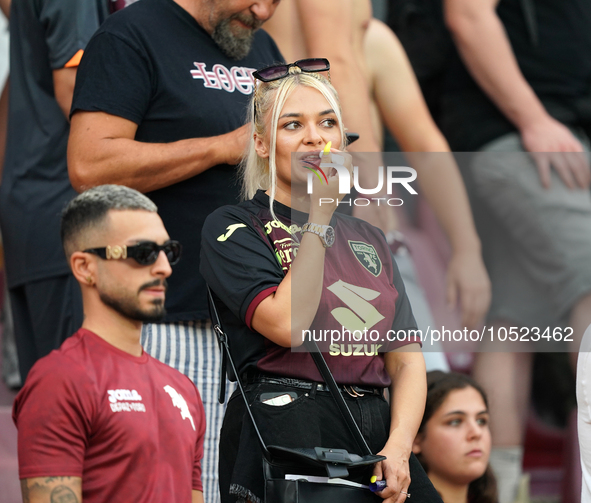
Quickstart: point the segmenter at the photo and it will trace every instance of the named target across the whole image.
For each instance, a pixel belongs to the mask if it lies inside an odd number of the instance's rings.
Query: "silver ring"
[[[411,494],[406,492],[407,491],[401,491],[400,490],[401,494],[405,494],[406,496],[406,498],[410,498],[411,496]]]

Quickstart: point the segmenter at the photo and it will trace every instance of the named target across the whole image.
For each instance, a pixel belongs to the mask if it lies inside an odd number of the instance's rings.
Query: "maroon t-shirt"
[[[63,343],[61,347],[36,363],[14,403],[13,418],[18,430],[19,477],[73,476],[81,477],[84,503],[149,502],[186,503],[191,501],[193,490],[202,490],[200,461],[203,455],[203,441],[205,426],[203,406],[197,389],[187,377],[143,352],[141,357],[135,357],[116,348],[88,330],[81,329]]]
[[[410,331],[417,327],[397,266],[381,231],[365,222],[345,215],[335,214],[331,222],[336,236],[334,245],[326,250],[322,295],[316,315],[306,336],[314,338],[324,354],[337,383],[384,387],[391,383],[384,364],[383,353],[417,341]],[[253,199],[239,205],[220,208],[206,220],[202,236],[201,272],[218,299],[218,310],[225,330],[229,336],[231,351],[240,373],[253,366],[262,372],[315,381],[323,381],[309,353],[295,351],[275,344],[251,329],[252,314],[261,301],[276,290],[291,266],[301,239],[301,225],[307,221],[307,216],[278,203],[274,207],[278,221],[271,215],[268,197],[260,190]],[[307,279],[293,275],[291,288],[296,288]]]

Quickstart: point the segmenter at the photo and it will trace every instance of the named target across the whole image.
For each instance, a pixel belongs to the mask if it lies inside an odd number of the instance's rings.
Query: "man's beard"
[[[254,32],[262,25],[262,21],[238,13],[217,23],[212,34],[212,38],[226,56],[236,60],[239,60],[247,56],[251,49],[254,37]],[[235,33],[236,27],[231,25],[232,20],[237,19],[250,28],[239,27],[238,34]]]
[[[152,300],[152,307],[146,310],[140,309],[137,297],[133,299],[128,296],[121,296],[115,297],[99,290],[99,296],[103,303],[107,305],[126,318],[147,323],[153,323],[161,321],[166,314],[164,300],[160,298]],[[155,286],[162,286],[167,287],[167,281],[156,280],[143,285],[139,288],[138,293],[145,289]]]

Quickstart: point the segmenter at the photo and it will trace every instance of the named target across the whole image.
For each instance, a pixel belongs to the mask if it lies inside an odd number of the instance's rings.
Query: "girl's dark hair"
[[[425,425],[443,403],[451,391],[472,387],[480,394],[488,410],[488,400],[486,394],[480,385],[469,377],[465,375],[457,373],[447,373],[440,371],[432,371],[427,373],[427,397],[424,415],[419,428],[419,433],[423,432]],[[498,503],[496,480],[489,464],[483,475],[470,483],[468,490],[468,503]],[[427,473],[429,468],[422,455],[418,453],[417,458]]]

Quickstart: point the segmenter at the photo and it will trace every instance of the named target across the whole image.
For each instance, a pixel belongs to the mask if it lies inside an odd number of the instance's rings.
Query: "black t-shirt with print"
[[[381,231],[361,220],[335,213],[331,222],[336,236],[334,246],[326,249],[322,295],[316,315],[310,328],[310,335],[327,340],[318,343],[337,382],[345,384],[385,387],[391,382],[384,366],[384,352],[416,341],[409,331],[417,328],[400,274]],[[301,238],[301,224],[307,221],[307,216],[276,202],[274,208],[278,221],[271,214],[268,196],[260,190],[251,201],[221,208],[208,217],[203,228],[201,258],[201,271],[217,298],[216,305],[225,330],[228,334],[233,358],[240,374],[251,367],[266,373],[316,381],[322,379],[309,353],[296,351],[276,345],[250,328],[253,313],[262,300],[275,291],[289,269]],[[336,330],[343,334],[343,326],[352,333],[365,327],[375,336],[375,342],[365,335],[361,340],[338,340],[331,344],[330,336],[320,330]],[[296,288],[306,278],[292,277],[292,288]]]
[[[224,55],[210,37],[189,13],[172,0],[142,0],[112,15],[90,41],[79,68],[73,102],[72,111],[101,111],[127,119],[139,125],[134,139],[142,142],[165,143],[191,138],[216,136],[232,131],[245,124],[247,104],[253,89],[252,71],[283,59],[272,39],[262,30],[256,32],[252,50],[248,56],[240,60],[233,60]],[[199,273],[199,254],[201,230],[205,217],[220,206],[237,203],[239,191],[235,166],[218,165],[190,179],[147,194],[156,204],[171,238],[181,241],[184,255],[170,278],[166,304],[168,313],[167,321],[182,321],[208,318],[204,281]]]

